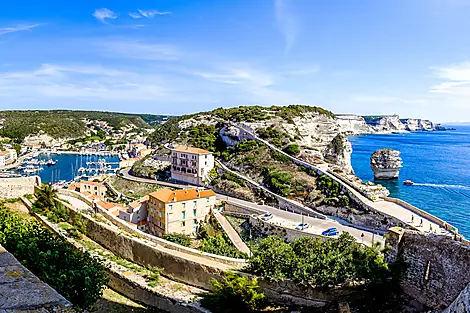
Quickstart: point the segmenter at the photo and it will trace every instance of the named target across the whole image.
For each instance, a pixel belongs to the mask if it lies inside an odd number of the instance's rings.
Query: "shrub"
[[[265,297],[263,293],[258,291],[258,283],[256,278],[250,279],[232,272],[224,273],[224,278],[220,281],[213,279],[211,283],[213,287],[213,291],[202,294],[201,305],[206,308],[215,313],[228,313],[251,312],[261,310],[265,308]]]
[[[297,144],[290,144],[284,148],[283,151],[290,155],[296,155],[300,152],[299,145]]]
[[[277,151],[273,150],[271,150],[271,157],[275,160],[282,163],[287,163],[291,162],[291,158]]]
[[[192,242],[192,240],[188,235],[182,234],[175,233],[171,234],[164,234],[163,239],[173,242],[186,247],[190,247]]]
[[[60,293],[79,309],[88,309],[99,299],[109,279],[106,273],[106,267],[97,259],[91,256],[87,252],[83,253],[75,249],[73,245],[62,238],[54,235],[35,221],[25,221],[15,214],[6,210],[0,210],[0,244],[10,252],[26,267],[42,280]]]
[[[229,239],[226,239],[222,234],[218,234],[214,236],[208,236],[202,240],[201,250],[204,252],[234,258],[248,258],[247,254],[240,251],[231,243]]]
[[[253,250],[253,255],[249,262],[248,271],[270,280],[280,280],[288,278],[301,285],[326,288],[339,284],[352,281],[360,281],[367,284],[384,282],[390,276],[390,272],[381,252],[379,245],[372,247],[365,246],[357,243],[353,237],[347,233],[343,233],[337,238],[326,240],[305,237],[296,239],[289,244],[277,237],[269,237],[260,241]]]

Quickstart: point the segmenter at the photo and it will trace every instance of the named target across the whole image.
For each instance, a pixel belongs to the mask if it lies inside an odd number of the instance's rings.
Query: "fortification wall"
[[[37,176],[32,176],[30,177],[24,177],[4,178],[0,178],[0,199],[6,199],[17,198],[29,194],[34,194],[34,188],[36,184],[39,185],[41,184],[41,179]]]
[[[403,275],[400,282],[400,286],[405,293],[414,298],[424,305],[437,309],[443,309],[449,306],[470,281],[470,245],[467,241],[454,240],[455,237],[430,234],[424,234],[414,231],[404,230],[393,228],[389,232],[387,242],[391,247],[391,252],[388,258],[389,262],[400,258],[404,263],[405,267]]]

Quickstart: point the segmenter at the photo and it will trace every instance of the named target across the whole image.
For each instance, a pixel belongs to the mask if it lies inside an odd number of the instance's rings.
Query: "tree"
[[[289,145],[285,147],[283,151],[290,155],[295,155],[299,153],[300,151],[299,145],[297,144],[289,144]]]
[[[183,234],[174,233],[172,234],[165,234],[163,237],[163,239],[170,241],[183,246],[190,247],[192,241],[190,236]]]
[[[43,184],[42,188],[41,188],[37,191],[36,196],[37,200],[35,201],[34,205],[36,208],[44,210],[45,209],[51,209],[56,206],[55,205],[55,200],[57,197],[57,190],[50,185],[48,184]]]
[[[215,313],[228,313],[251,312],[265,308],[265,297],[264,293],[258,291],[258,283],[256,278],[250,279],[232,272],[226,272],[221,282],[214,279],[211,282],[213,287],[213,291],[201,294],[201,305]]]

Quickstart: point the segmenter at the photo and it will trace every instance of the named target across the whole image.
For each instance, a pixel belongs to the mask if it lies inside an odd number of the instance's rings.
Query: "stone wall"
[[[441,313],[469,313],[470,311],[470,283],[459,295],[451,305],[446,309]]]
[[[4,178],[0,178],[0,199],[6,199],[17,198],[29,194],[34,194],[34,185],[41,185],[41,179],[37,176],[32,176],[30,177],[24,177]]]
[[[391,246],[391,253],[389,254],[388,261],[400,259],[404,262],[405,267],[403,275],[400,282],[400,286],[405,293],[427,306],[436,309],[443,309],[449,306],[470,281],[470,244],[467,242],[454,241],[454,237],[430,234],[424,234],[414,231],[392,228],[389,233],[386,243]]]
[[[250,225],[266,236],[278,236],[290,242],[297,238],[303,237],[307,237],[320,238],[326,240],[333,238],[314,234],[307,232],[297,230],[284,227],[270,223],[271,222],[264,221],[260,218],[255,216],[250,216],[249,221]]]
[[[48,285],[40,280],[32,273],[22,265],[18,261],[13,255],[0,246],[0,312],[41,312],[45,313],[52,312],[74,312],[71,308],[71,303],[64,298]]]

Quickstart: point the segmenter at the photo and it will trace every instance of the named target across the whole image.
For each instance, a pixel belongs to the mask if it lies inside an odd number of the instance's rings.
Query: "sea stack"
[[[371,168],[374,172],[374,178],[378,180],[388,180],[397,179],[399,176],[399,171],[402,166],[402,161],[399,151],[387,148],[388,149],[379,149],[373,153],[370,159],[370,164]]]

